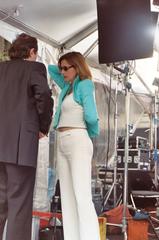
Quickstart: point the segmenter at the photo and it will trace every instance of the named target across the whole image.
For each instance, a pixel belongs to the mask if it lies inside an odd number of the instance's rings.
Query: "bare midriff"
[[[57,130],[61,132],[73,129],[85,129],[85,128],[71,127],[61,127],[57,129]]]

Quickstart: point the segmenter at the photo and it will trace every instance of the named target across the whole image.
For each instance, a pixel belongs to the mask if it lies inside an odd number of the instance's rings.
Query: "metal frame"
[[[154,107],[154,154],[155,170],[154,168],[155,172],[155,177],[154,175],[155,180],[154,178],[156,189],[158,186],[158,158],[157,154],[158,156],[157,151],[157,130],[158,124],[157,109],[157,97],[158,93],[159,92],[155,91]]]
[[[78,43],[87,37],[91,34],[95,32],[96,30],[97,32],[97,20],[94,21],[90,24],[89,24],[80,31],[76,33],[72,36],[66,40],[61,43],[61,47],[62,46],[67,49],[70,49],[71,48]]]
[[[127,226],[126,211],[128,203],[128,158],[129,154],[128,150],[129,146],[129,117],[130,99],[130,90],[131,86],[128,83],[128,74],[129,68],[128,70],[125,74],[124,80],[125,90],[125,114],[126,112],[125,119],[125,156],[124,173],[124,181],[123,198],[123,217],[122,221],[123,227],[122,225],[122,230],[124,234],[124,240],[127,240]]]
[[[0,9],[0,19],[3,19],[0,21],[3,21],[10,25],[15,27],[21,30],[26,32],[26,33],[30,34],[35,37],[47,43],[56,48],[59,48],[60,44],[60,43],[52,39],[48,36],[44,34],[43,33],[38,31],[33,28],[32,28],[29,26],[28,26],[22,22],[18,20],[13,17],[8,15],[8,13],[3,11],[3,10]]]

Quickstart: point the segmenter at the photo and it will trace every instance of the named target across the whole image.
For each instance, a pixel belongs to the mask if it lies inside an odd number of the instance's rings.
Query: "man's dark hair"
[[[37,39],[24,33],[23,33],[19,35],[18,35],[16,39],[12,42],[11,46],[8,52],[10,59],[25,59],[29,57],[30,51],[32,49],[34,49],[35,53],[39,50],[38,49]]]

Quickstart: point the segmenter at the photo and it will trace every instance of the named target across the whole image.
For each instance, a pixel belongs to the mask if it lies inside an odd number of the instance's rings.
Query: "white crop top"
[[[62,103],[61,110],[60,120],[59,121],[58,128],[61,127],[73,127],[82,128],[86,128],[86,127],[83,114],[83,109],[81,105],[76,102],[75,101],[73,98],[73,93],[70,94],[65,96],[65,97]]]

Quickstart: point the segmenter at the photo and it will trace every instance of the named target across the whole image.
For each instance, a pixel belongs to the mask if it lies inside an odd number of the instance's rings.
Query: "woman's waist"
[[[58,127],[56,130],[60,132],[68,131],[71,130],[75,130],[80,129],[83,130],[81,129],[86,130],[86,128],[82,127]]]
[[[86,129],[86,125],[84,121],[82,120],[84,119],[74,119],[74,122],[73,119],[69,118],[71,119],[66,118],[66,119],[63,118],[61,119],[60,120],[57,127],[59,130],[60,128],[62,132],[63,129],[63,131],[73,129]]]

